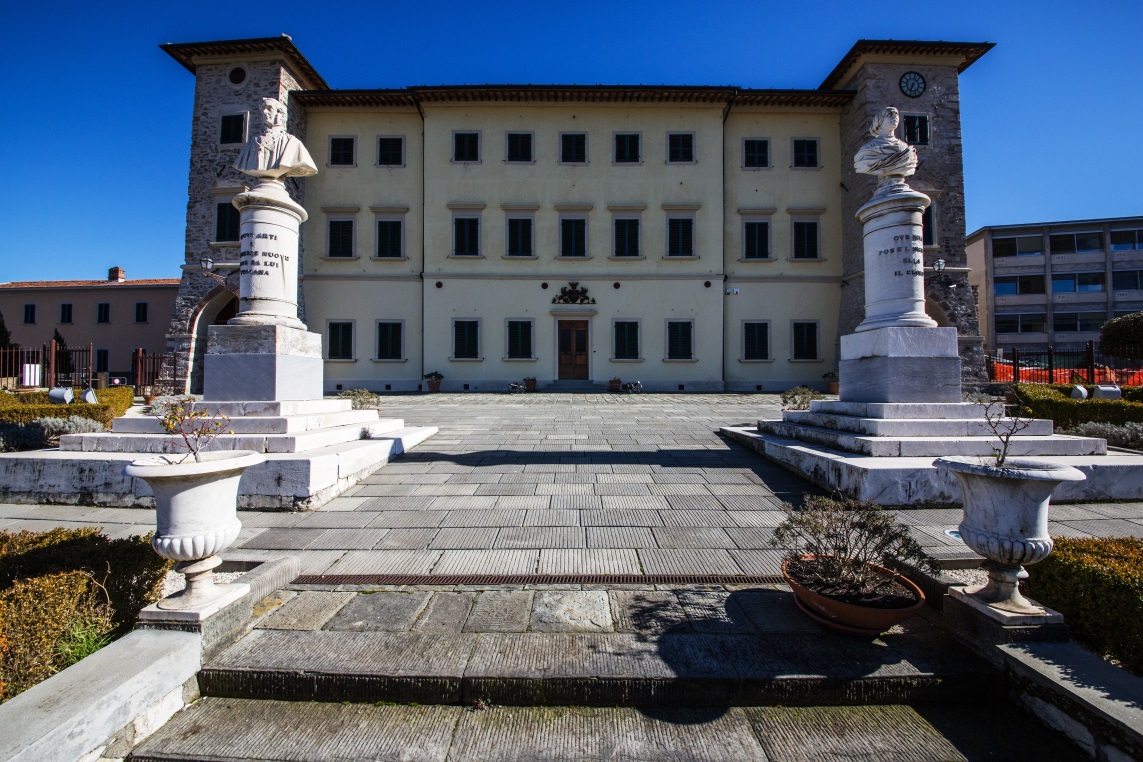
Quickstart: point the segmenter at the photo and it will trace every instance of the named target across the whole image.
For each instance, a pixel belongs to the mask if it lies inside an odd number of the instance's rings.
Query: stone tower
[[[248,136],[260,127],[262,98],[276,98],[288,106],[291,90],[328,90],[327,84],[285,35],[277,37],[198,43],[165,44],[160,47],[196,77],[191,139],[185,253],[181,282],[168,335],[167,351],[175,354],[177,364],[170,370],[178,393],[201,392],[208,329],[211,324],[224,323],[236,307],[238,255],[237,210],[230,205],[233,198],[244,190],[248,179],[232,167]],[[289,108],[288,132],[305,140],[305,109]],[[293,178],[285,184],[294,201],[303,202],[303,185]],[[207,258],[214,261],[215,278],[205,273],[200,262]],[[304,321],[304,305],[299,281],[299,311]]]
[[[967,277],[963,168],[958,75],[994,46],[990,43],[962,43],[859,40],[823,83],[821,89],[855,91],[854,97],[841,113],[840,130],[843,165],[841,196],[842,203],[844,282],[840,303],[839,335],[849,335],[863,319],[865,295],[862,226],[853,216],[874,191],[875,178],[855,172],[851,158],[868,139],[867,131],[873,116],[886,106],[894,106],[903,114],[902,133],[906,128],[904,117],[914,117],[913,126],[924,134],[901,136],[916,146],[920,161],[910,186],[932,198],[932,211],[925,221],[932,226],[932,243],[924,247],[926,268],[939,258],[947,263],[944,274],[925,273],[926,309],[939,325],[956,327],[962,366],[962,382],[966,389],[976,388],[985,381],[977,309]]]

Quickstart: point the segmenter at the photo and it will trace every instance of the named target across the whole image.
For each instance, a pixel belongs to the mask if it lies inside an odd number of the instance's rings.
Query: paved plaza
[[[293,553],[301,558],[303,575],[358,577],[397,575],[456,577],[475,575],[778,575],[779,553],[768,545],[785,503],[797,505],[817,488],[716,433],[721,425],[751,425],[756,419],[781,417],[778,396],[759,394],[659,395],[573,394],[472,394],[385,396],[381,415],[403,418],[410,424],[438,426],[441,432],[361,482],[357,486],[313,513],[241,512],[244,531],[227,556],[257,560]],[[0,506],[0,530],[41,530],[55,526],[100,525],[111,537],[146,533],[154,528],[152,510],[61,506],[5,505]],[[1143,503],[1053,505],[1052,536],[1122,536],[1143,534]],[[960,509],[922,508],[899,512],[921,542],[938,558],[970,564],[976,557],[948,531],[959,523]]]

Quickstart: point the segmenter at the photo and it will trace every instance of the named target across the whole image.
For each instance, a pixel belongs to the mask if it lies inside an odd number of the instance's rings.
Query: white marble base
[[[1036,604],[1037,611],[1033,613],[1019,613],[1008,611],[991,606],[987,603],[976,598],[973,594],[984,587],[950,586],[949,595],[961,601],[974,610],[984,615],[1003,626],[1035,626],[1063,624],[1064,620],[1063,614],[1044,606]]]
[[[227,325],[209,327],[207,352],[204,362],[204,399],[210,401],[279,400],[318,400],[322,398],[323,364],[320,334],[281,325]]]
[[[138,619],[150,623],[166,622],[175,623],[200,623],[229,605],[240,599],[249,593],[250,585],[243,583],[230,583],[226,584],[215,584],[214,588],[222,594],[204,605],[196,608],[170,609],[159,608],[158,604],[152,604],[145,607],[139,612]]]
[[[953,403],[962,402],[960,379],[961,368],[956,328],[883,327],[841,337],[840,382],[840,397],[841,401],[875,403],[903,403],[922,402]]]

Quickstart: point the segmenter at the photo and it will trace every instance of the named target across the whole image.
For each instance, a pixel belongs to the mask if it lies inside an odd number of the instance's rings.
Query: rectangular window
[[[220,124],[220,132],[219,143],[224,144],[243,144],[246,142],[245,131],[245,114],[226,114],[221,117]]]
[[[327,256],[331,258],[352,258],[354,254],[354,220],[328,220],[328,251]]]
[[[1042,236],[1037,235],[1033,236],[1025,236],[998,238],[992,239],[992,249],[993,257],[1036,256],[1043,254],[1043,243]]]
[[[1076,274],[1077,293],[1086,293],[1101,292],[1105,291],[1105,273],[1101,272],[1095,273],[1080,273]]]
[[[105,373],[109,372],[109,349],[95,349],[95,364],[94,371],[98,373]]]
[[[480,219],[476,217],[455,217],[454,222],[454,256],[480,256],[480,242],[479,238],[480,228]]]
[[[403,322],[377,322],[377,360],[403,360],[403,340],[402,336]]]
[[[818,324],[814,322],[792,322],[792,360],[818,360]]]
[[[1039,294],[1045,294],[1045,275],[1030,275],[1028,276],[999,276],[994,278],[994,292],[996,296]]]
[[[674,360],[689,360],[694,358],[693,347],[693,321],[667,321],[667,359]]]
[[[36,304],[25,304],[23,307],[23,324],[36,324]]]
[[[377,220],[377,248],[376,257],[381,258],[403,258],[403,222],[399,220]]]
[[[668,218],[668,238],[667,257],[694,257],[694,220],[690,218]]]
[[[614,359],[627,360],[636,360],[640,358],[639,345],[639,321],[615,321],[614,326]]]
[[[507,324],[507,356],[511,359],[532,359],[532,320],[509,320]]]
[[[1113,273],[1113,290],[1139,290],[1143,271],[1130,270],[1128,271],[1117,271]]]
[[[516,257],[533,257],[533,218],[508,218],[507,223],[507,256]]]
[[[351,166],[355,165],[355,137],[343,136],[341,137],[331,137],[329,143],[329,163],[333,166]]]
[[[563,218],[561,222],[560,257],[586,257],[587,252],[586,243],[586,218]]]
[[[404,138],[400,136],[384,136],[378,138],[378,153],[377,164],[380,166],[404,166]]]
[[[328,359],[350,360],[354,358],[353,323],[349,321],[330,321],[328,325],[329,340],[328,345]]]
[[[148,321],[149,304],[146,302],[135,302],[135,323],[147,323]]]
[[[1017,313],[1013,314],[998,314],[995,319],[996,333],[1044,333],[1047,329],[1046,315],[1042,313]]]
[[[614,257],[640,257],[640,220],[636,218],[616,218],[614,222]]]
[[[1098,232],[1078,233],[1054,234],[1050,236],[1050,249],[1052,254],[1062,254],[1096,252],[1102,251],[1102,234]]]
[[[744,224],[744,259],[770,259],[769,240],[770,236],[769,229],[769,221],[746,220]]]
[[[1110,241],[1112,250],[1117,251],[1123,251],[1135,249],[1143,249],[1143,230],[1114,230],[1110,232]]]
[[[819,246],[818,225],[817,221],[794,221],[793,226],[793,259],[819,259]]]
[[[902,116],[903,133],[905,142],[911,145],[928,145],[930,141],[929,130],[929,120],[927,115],[911,115],[907,114]]]
[[[96,322],[99,324],[106,324],[110,323],[110,303],[97,303],[97,309]]]
[[[533,141],[533,137],[532,133],[519,133],[509,132],[507,135],[506,157],[508,162],[516,162],[529,163],[533,161],[533,152],[532,147]]]
[[[815,139],[795,139],[793,142],[793,167],[798,168],[815,168],[819,166],[818,161],[818,141]]]
[[[694,156],[694,133],[668,133],[668,163],[692,163],[695,161]]]
[[[454,141],[453,162],[480,162],[479,142],[480,134],[477,132],[457,132],[453,133]]]
[[[753,168],[766,168],[770,166],[769,155],[769,139],[746,138],[744,141],[743,154],[743,166],[748,169]]]
[[[747,322],[743,324],[744,338],[743,360],[770,360],[769,343],[769,322]]]
[[[561,143],[561,163],[570,164],[583,164],[587,163],[587,133],[561,133],[560,137]]]
[[[641,160],[640,145],[640,133],[617,133],[614,138],[615,142],[614,163],[639,163]]]
[[[934,207],[931,202],[930,205],[926,208],[922,214],[922,245],[926,247],[936,246],[936,235],[934,219]]]
[[[223,242],[239,241],[240,229],[240,214],[230,201],[216,204],[216,221],[215,242]]]
[[[60,304],[60,315],[59,322],[62,324],[71,324],[73,321],[73,305],[69,303]]]
[[[1052,320],[1053,332],[1098,332],[1107,318],[1104,312],[1084,312],[1082,313],[1054,313]]]
[[[479,320],[453,320],[454,332],[454,350],[453,357],[457,359],[479,359]]]

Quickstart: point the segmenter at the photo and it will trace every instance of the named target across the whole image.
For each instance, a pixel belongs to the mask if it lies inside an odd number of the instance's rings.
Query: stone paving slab
[[[421,591],[405,591],[403,592],[377,592],[369,594],[358,594],[324,625],[323,629],[334,631],[408,632],[425,608],[432,594]]]
[[[553,549],[547,548],[540,550],[538,574],[586,575],[641,574],[640,565],[636,551],[625,547],[621,549]]]

